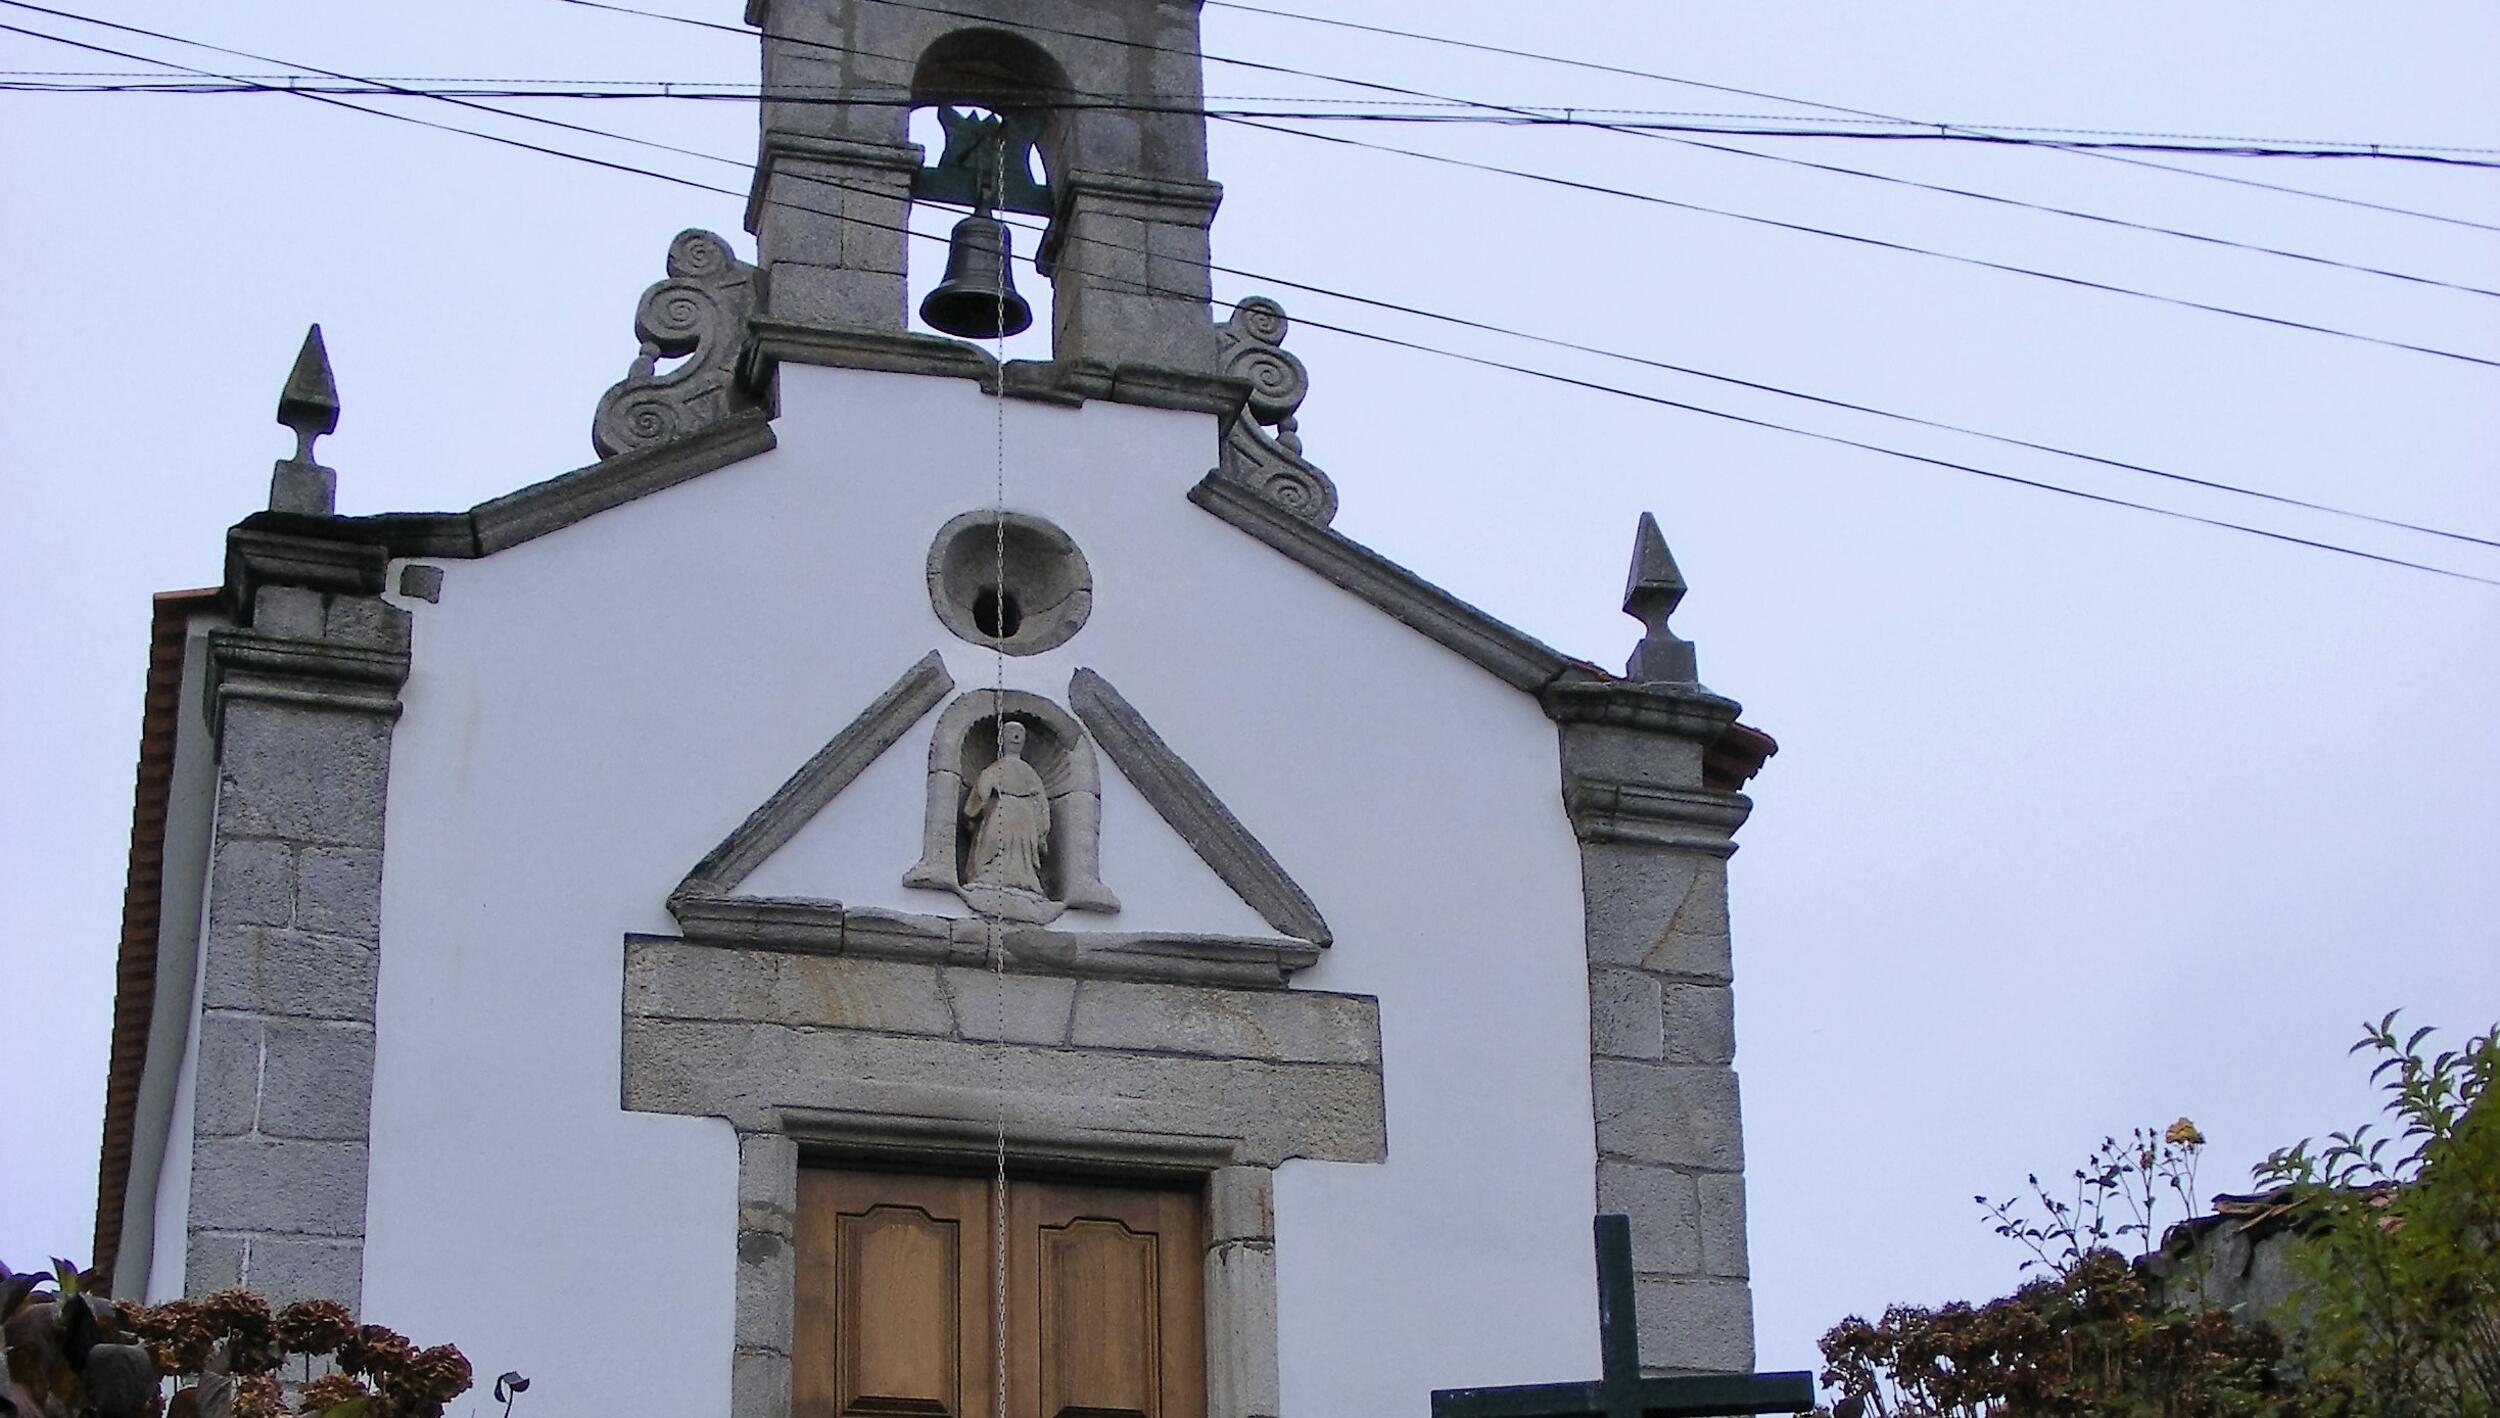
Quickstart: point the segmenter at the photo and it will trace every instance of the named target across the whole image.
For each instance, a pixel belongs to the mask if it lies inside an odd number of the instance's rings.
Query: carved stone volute
[[[690,229],[674,238],[667,257],[668,278],[652,285],[642,296],[635,317],[641,348],[626,377],[601,397],[594,421],[593,443],[600,458],[665,444],[758,404],[738,380],[736,367],[754,305],[754,268],[738,260],[720,236]],[[660,359],[684,356],[683,362],[663,373],[656,368]]]
[[[1333,521],[1338,495],[1329,477],[1303,457],[1296,414],[1309,389],[1309,375],[1299,359],[1281,348],[1289,326],[1281,305],[1264,297],[1239,301],[1231,318],[1218,328],[1223,374],[1250,381],[1251,394],[1241,416],[1226,431],[1219,470],[1307,520],[1323,526]]]

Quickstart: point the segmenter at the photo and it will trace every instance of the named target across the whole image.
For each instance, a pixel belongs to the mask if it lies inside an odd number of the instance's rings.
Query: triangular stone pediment
[[[1316,958],[1330,938],[1324,920],[1298,885],[1180,755],[1096,672],[1077,670],[1064,707],[1023,690],[957,689],[934,651],[910,669],[832,738],[691,871],[668,903],[690,938],[871,955],[967,960],[1003,951],[1025,969],[1275,982]],[[1017,818],[993,829],[982,817],[1001,781],[1024,785]],[[1048,833],[1027,855],[1000,851],[998,837],[1014,829]],[[1021,882],[997,866],[1010,859],[1026,864]]]

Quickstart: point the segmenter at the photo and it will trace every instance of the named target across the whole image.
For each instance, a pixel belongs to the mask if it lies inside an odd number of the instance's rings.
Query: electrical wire
[[[1840,435],[1696,404],[1646,392],[1305,317],[1296,317],[1297,324],[1395,348],[1431,355],[1771,431],[1777,431],[2008,484],[2060,494],[2103,505],[2134,510],[2453,579],[2500,587],[2500,579],[2147,503],[2087,491]],[[301,94],[312,101],[418,127],[466,136],[613,171],[624,172],[730,197],[746,196],[740,191],[670,174],[383,109],[370,108],[323,95]],[[0,29],[126,60],[213,77],[225,77],[166,60],[0,23]],[[778,205],[898,233],[912,239],[943,243],[947,238],[783,200]],[[1193,294],[1136,283],[1139,293],[1199,300]],[[20,8],[40,8],[15,0],[0,0]],[[284,63],[261,56],[249,56],[261,62]],[[492,114],[504,111],[469,104]],[[2229,484],[2206,484],[2246,492]],[[172,43],[194,43],[176,37],[168,37]]]
[[[2069,275],[1854,233],[1694,203],[1661,195],[1418,150],[1378,144],[1331,134],[1309,133],[1250,119],[1221,119],[1240,127],[1301,136],[1328,143],[1401,154],[1418,160],[1674,209],[1726,217],[1762,226],[1924,257],[2295,330],[2336,337],[2500,370],[2500,360],[2436,347]]]
[[[1422,308],[1211,262],[1212,271],[1251,281],[1474,330],[1941,431],[1949,432],[2180,483],[2480,546],[2500,547],[2499,541],[2166,470],[2127,461],[1801,391],[1593,345],[1486,323]],[[702,159],[744,170],[750,165],[743,160],[477,104],[461,104],[468,107]],[[266,63],[284,63],[274,58],[211,46],[201,46]],[[171,36],[154,36],[178,43],[198,43]],[[318,70],[332,77],[343,77],[335,71]]]
[[[1974,125],[1925,122],[1827,102],[1546,53],[1487,44],[1419,31],[1399,29],[1245,3],[1241,0],[1206,0],[1207,7],[1235,10],[1335,28],[1379,34],[1421,42],[1775,102],[1841,116],[1935,129],[1949,138],[1975,137],[2007,125]],[[2069,144],[2045,143],[2074,153],[2181,176],[2271,191],[2285,195],[2498,233],[2500,225],[2405,207],[2178,166]],[[2043,130],[2087,133],[2092,130]]]
[[[1415,159],[1675,209],[1718,216],[1773,228],[1965,265],[2290,329],[2352,340],[2500,370],[2497,359],[2106,282],[1719,207],[1537,172],[1242,118],[1218,118],[1224,122],[1330,144],[1380,151]],[[1220,61],[1429,100],[1448,100],[1451,96],[1254,61]],[[751,30],[599,0],[559,0],[567,4],[750,36]],[[1155,53],[1195,56],[1195,52],[1144,41],[1099,35],[1027,21],[1022,26],[1039,32],[1119,45]],[[780,35],[775,41],[898,64],[905,62],[897,57],[825,42]],[[920,0],[870,0],[877,4],[953,17],[980,18]]]
[[[2500,148],[2320,142],[2151,134],[2104,142],[1898,126],[1891,129],[1805,127],[1797,116],[1463,100],[1405,100],[1399,108],[1216,109],[1218,101],[1275,105],[1349,105],[1363,101],[1306,95],[1209,96],[1204,105],[1158,104],[1123,94],[1076,93],[1018,104],[1032,110],[1094,109],[1290,119],[1295,121],[1430,126],[1566,127],[1637,134],[1692,133],[1735,137],[1893,142],[1949,141],[2050,149],[2121,148],[2214,157],[2419,161],[2500,171],[2500,162],[2470,155],[2500,155]],[[597,80],[431,76],[373,76],[366,84],[333,90],[343,97],[384,94],[603,101],[771,102],[855,106],[922,106],[902,88],[888,88],[888,97],[874,97],[874,86],[788,85],[770,87],[716,80]],[[316,74],[236,74],[231,82],[180,82],[141,72],[0,70],[0,92],[79,94],[112,93],[198,95],[270,93],[303,88]],[[1994,201],[2004,198],[1939,187],[1935,190]],[[2050,212],[2107,221],[2091,213]]]

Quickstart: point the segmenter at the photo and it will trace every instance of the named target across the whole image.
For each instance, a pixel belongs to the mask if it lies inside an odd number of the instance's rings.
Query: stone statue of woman
[[[998,759],[981,772],[970,789],[963,811],[974,828],[968,884],[998,887],[1045,895],[1041,874],[1051,815],[1047,788],[1038,772],[1022,756],[1028,730],[1024,725],[1010,720],[999,729]]]

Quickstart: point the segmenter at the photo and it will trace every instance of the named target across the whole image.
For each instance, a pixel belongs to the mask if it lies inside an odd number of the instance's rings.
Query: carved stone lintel
[[[1282,306],[1263,297],[1239,301],[1232,317],[1217,329],[1223,374],[1249,380],[1252,392],[1242,414],[1228,427],[1222,445],[1219,471],[1321,527],[1331,523],[1337,507],[1337,491],[1327,475],[1303,457],[1296,412],[1309,390],[1309,375],[1299,360],[1281,347],[1289,326]]]
[[[635,319],[641,348],[626,377],[601,397],[594,421],[593,444],[601,458],[664,444],[758,404],[737,377],[738,361],[754,305],[754,268],[738,260],[720,236],[690,229],[674,238],[667,257],[668,278],[652,285],[640,299]],[[683,363],[665,372],[656,370],[659,359],[683,356]]]

